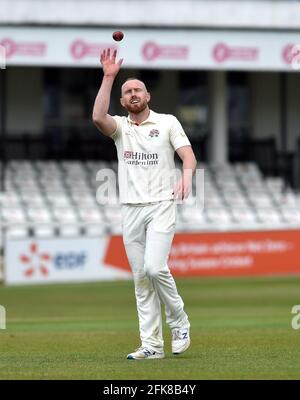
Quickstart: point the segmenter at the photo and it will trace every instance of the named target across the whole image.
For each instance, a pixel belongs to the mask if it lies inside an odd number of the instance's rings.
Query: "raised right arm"
[[[104,74],[101,86],[95,100],[93,111],[93,122],[98,129],[106,136],[111,136],[115,131],[117,127],[117,123],[108,113],[109,106],[112,87],[114,82],[115,78],[119,71],[123,61],[123,59],[119,59],[118,63],[115,62],[117,53],[116,49],[110,58],[110,48],[102,52],[100,60],[103,67],[103,74]]]

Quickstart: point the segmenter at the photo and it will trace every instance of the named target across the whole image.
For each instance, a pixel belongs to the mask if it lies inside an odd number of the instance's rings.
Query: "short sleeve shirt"
[[[176,174],[174,158],[174,152],[179,148],[191,144],[176,116],[165,114],[160,114],[150,111],[149,117],[139,125],[135,124],[129,117],[113,116],[117,124],[117,129],[111,136],[116,145],[119,163],[118,166],[118,174],[120,197],[121,204],[139,204],[174,199],[173,191],[176,180]]]

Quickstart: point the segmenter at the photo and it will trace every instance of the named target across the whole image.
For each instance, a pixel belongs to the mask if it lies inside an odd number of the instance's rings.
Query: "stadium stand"
[[[117,191],[112,191],[114,198],[107,204],[97,202],[96,193],[101,182],[97,182],[96,175],[100,169],[109,168],[118,171],[116,162],[76,161],[14,161],[7,162],[5,177],[6,192],[0,195],[0,216],[2,225],[6,228],[9,237],[50,237],[58,235],[69,237],[81,235],[100,236],[106,233],[113,234],[121,234],[121,217]],[[290,188],[285,185],[282,178],[264,177],[256,164],[249,162],[221,165],[198,164],[198,168],[204,168],[204,204],[200,204],[195,201],[195,181],[193,189],[193,195],[189,201],[178,205],[178,231],[186,232],[197,231],[251,230],[270,229],[278,227],[300,227],[300,197]]]

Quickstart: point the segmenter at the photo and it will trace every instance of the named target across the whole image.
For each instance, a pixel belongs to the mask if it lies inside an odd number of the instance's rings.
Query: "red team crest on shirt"
[[[131,151],[124,151],[124,159],[128,159],[132,157],[133,152]]]
[[[160,133],[157,129],[152,129],[149,134],[150,137],[158,137]]]

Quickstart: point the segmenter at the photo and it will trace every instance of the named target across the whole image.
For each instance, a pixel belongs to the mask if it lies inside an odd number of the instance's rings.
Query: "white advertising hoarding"
[[[77,282],[122,279],[131,279],[131,273],[121,270],[103,262],[105,254],[110,238],[108,237],[100,238],[60,238],[38,239],[7,239],[5,251],[5,284],[34,284],[64,282]]]
[[[238,70],[293,71],[300,63],[300,58],[293,50],[294,46],[300,44],[300,32],[264,31],[197,30],[163,29],[131,29],[125,30],[125,38],[120,42],[113,41],[111,29],[94,28],[44,27],[0,27],[0,44],[6,48],[6,66],[17,65],[91,67],[99,67],[99,55],[104,48],[111,47],[118,49],[120,57],[124,58],[124,68],[135,68],[204,69]]]
[[[278,230],[267,231],[215,232],[183,233],[176,234],[173,241],[168,264],[172,273],[176,277],[213,276],[300,275],[300,269],[299,255],[300,249],[300,235],[298,229]],[[23,284],[33,284],[66,282],[87,282],[123,279],[132,279],[131,269],[124,248],[122,236],[118,235],[113,235],[100,238],[92,238],[84,237],[80,238],[26,239],[10,239],[6,240],[5,256],[5,283],[9,285]]]

